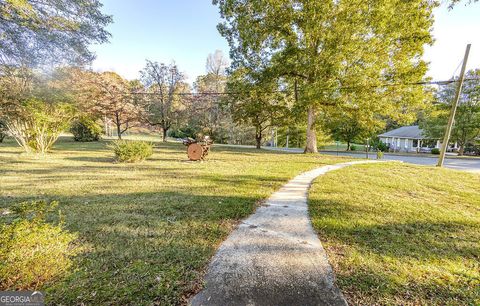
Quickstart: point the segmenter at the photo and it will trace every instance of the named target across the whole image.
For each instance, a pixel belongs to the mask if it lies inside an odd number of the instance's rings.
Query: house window
[[[413,146],[414,148],[418,147],[418,141],[419,140],[415,139],[413,141]]]

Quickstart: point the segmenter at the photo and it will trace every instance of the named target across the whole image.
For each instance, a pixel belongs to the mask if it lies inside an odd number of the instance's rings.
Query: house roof
[[[401,138],[420,139],[424,139],[423,132],[419,127],[420,126],[404,126],[379,135],[379,137],[397,137]]]

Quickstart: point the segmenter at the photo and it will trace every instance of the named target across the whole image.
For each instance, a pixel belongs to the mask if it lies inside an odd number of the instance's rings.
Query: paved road
[[[444,165],[447,168],[471,172],[480,173],[480,158],[462,158],[448,157],[447,155]],[[438,157],[430,155],[409,156],[407,155],[397,155],[385,154],[384,160],[400,161],[413,164],[433,166],[437,164]],[[303,149],[299,148],[282,148],[262,147],[262,149],[271,150],[284,151],[294,153],[303,153]],[[359,152],[355,153],[340,151],[338,155],[364,159],[366,156],[364,152],[362,153]],[[254,148],[253,146],[239,145],[216,145],[219,146],[223,146],[243,148]],[[321,152],[321,154],[332,155],[337,155],[338,152],[328,151],[330,152]],[[370,153],[370,159],[376,159],[376,153]]]
[[[480,173],[480,159],[460,158],[452,158],[447,157],[443,165],[447,168],[472,172]],[[438,159],[434,157],[424,156],[426,157],[418,156],[412,156],[390,155],[385,155],[383,160],[402,161],[408,163],[422,165],[426,165],[433,166],[437,164]],[[344,152],[340,152],[340,156],[345,156],[361,158],[366,158],[365,154],[352,153]],[[336,155],[336,152],[323,152],[321,154]],[[369,155],[371,159],[376,159],[376,154],[374,153]]]
[[[472,172],[480,173],[480,158],[456,158],[447,156],[444,165],[447,168]],[[395,155],[385,154],[384,160],[398,161],[402,161],[408,163],[433,166],[437,164],[438,157],[426,155],[424,156],[413,156]],[[346,156],[356,158],[364,158],[366,157],[365,153],[338,152],[338,155],[342,156]],[[274,150],[286,151],[294,153],[303,153],[303,149],[295,148],[288,149],[282,148],[273,148],[265,147],[265,149]],[[337,152],[321,152],[322,154],[333,155],[337,155]],[[371,159],[376,159],[376,153],[369,153]]]

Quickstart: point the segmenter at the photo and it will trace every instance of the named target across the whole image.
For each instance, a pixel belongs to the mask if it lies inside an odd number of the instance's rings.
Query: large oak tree
[[[382,116],[393,115],[404,119],[411,118],[410,113],[418,109],[423,100],[423,89],[419,86],[397,86],[383,87],[382,84],[414,83],[423,79],[428,65],[421,59],[424,45],[433,43],[430,32],[433,21],[432,10],[436,3],[428,0],[350,0],[346,1],[268,0],[213,0],[219,6],[221,15],[224,20],[218,27],[220,32],[229,42],[234,68],[247,67],[256,73],[264,72],[298,85],[297,101],[308,113],[306,152],[316,152],[316,128],[319,114],[324,113],[335,115],[337,107],[363,107],[367,104],[381,104]],[[353,97],[358,92],[364,100],[345,98],[344,92],[347,88]],[[372,97],[363,98],[371,93]]]

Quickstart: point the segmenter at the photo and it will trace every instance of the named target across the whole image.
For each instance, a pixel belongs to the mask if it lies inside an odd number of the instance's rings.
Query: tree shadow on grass
[[[100,163],[113,163],[115,160],[113,156],[107,157],[108,156],[103,157],[95,156],[80,156],[78,157],[66,157],[63,159],[67,160],[83,162]]]
[[[372,209],[355,207],[353,213],[344,203],[328,200],[329,201],[309,201],[310,211],[315,226],[319,232],[320,236],[331,237],[342,244],[354,246],[363,251],[398,258],[409,258],[421,260],[426,259],[440,258],[456,259],[464,257],[469,258],[480,258],[480,249],[478,245],[478,229],[480,224],[468,220],[430,221],[425,219],[416,221],[383,223],[379,224],[370,224],[352,223],[351,220],[357,219],[360,214],[367,216],[372,215]],[[335,219],[334,223],[328,219]]]
[[[382,271],[370,269],[367,265],[360,270],[356,270],[343,274],[337,274],[337,282],[347,300],[350,305],[476,305],[480,296],[480,288],[474,286],[473,282],[463,281],[445,283],[445,280],[440,280],[433,277],[426,277],[416,281],[400,282],[397,275],[389,271]]]
[[[243,175],[227,176],[223,175],[223,176],[205,174],[205,176],[208,180],[219,183],[242,184],[254,184],[259,181],[263,181],[268,183],[273,182],[285,182],[287,179],[287,177],[282,177],[278,175],[265,175],[261,176],[257,175],[246,175],[248,174]]]
[[[480,224],[472,219],[422,216],[417,218],[406,216],[399,217],[400,222],[382,222],[375,218],[374,214],[382,214],[381,210],[376,211],[370,207],[351,206],[342,202],[331,200],[311,200],[309,204],[313,224],[319,234],[320,239],[327,242],[329,250],[343,268],[337,269],[340,288],[346,291],[351,304],[403,304],[407,301],[413,304],[474,304],[475,297],[480,298],[480,289],[472,284],[478,283],[477,265],[472,264],[480,260],[479,233]],[[391,263],[412,264],[412,276],[405,275],[405,266],[398,267]],[[363,264],[359,264],[359,259]]]
[[[54,304],[106,304],[127,305],[150,304],[155,301],[161,304],[176,304],[198,290],[204,268],[218,245],[228,234],[237,221],[253,212],[256,202],[256,197],[214,196],[194,194],[186,192],[157,192],[99,195],[89,195],[73,197],[60,196],[40,197],[59,201],[67,230],[78,233],[80,241],[89,250],[76,258],[76,269],[72,270],[67,278],[42,289],[47,290],[49,303]],[[0,203],[8,203],[39,198],[33,195],[15,198],[1,197]],[[48,217],[51,222],[58,222],[58,216],[54,213]],[[1,216],[0,223],[7,221],[8,216]]]

